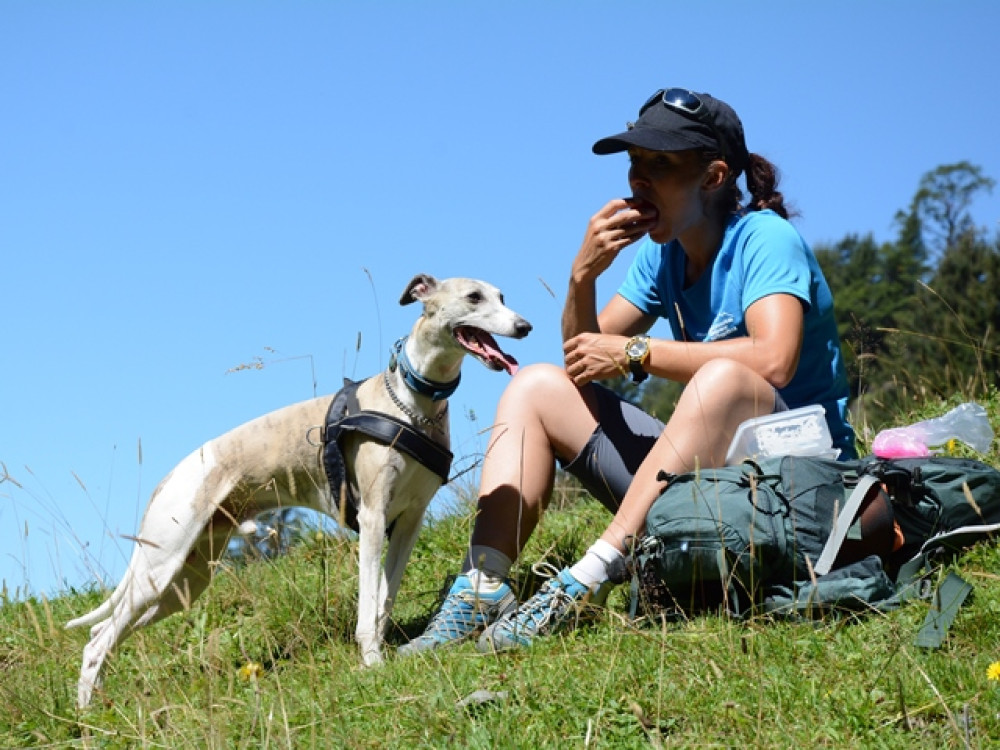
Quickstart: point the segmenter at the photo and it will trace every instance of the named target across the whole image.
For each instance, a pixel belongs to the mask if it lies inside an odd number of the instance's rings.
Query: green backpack
[[[926,594],[926,571],[971,544],[1000,531],[1000,471],[975,460],[939,457],[885,460],[872,457],[844,462],[818,458],[787,456],[668,477],[669,485],[648,512],[645,533],[634,553],[633,613],[654,611],[679,614],[721,609],[738,618],[757,611],[806,616],[831,610],[889,609],[909,598]],[[938,646],[950,621],[971,587],[952,573],[935,595],[931,616],[917,643]]]

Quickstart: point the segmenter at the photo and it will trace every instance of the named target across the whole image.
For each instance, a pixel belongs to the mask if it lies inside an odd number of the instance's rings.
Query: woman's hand
[[[576,386],[582,386],[596,380],[629,375],[627,358],[625,352],[625,347],[628,340],[627,336],[611,334],[584,332],[573,337],[564,343],[564,359],[566,371]]]
[[[590,219],[582,245],[572,265],[571,280],[577,283],[594,281],[609,267],[622,249],[644,236],[654,226],[658,213],[650,203],[636,199],[617,198],[610,201]]]
[[[570,281],[562,315],[562,333],[564,341],[568,341],[578,334],[606,330],[624,333],[626,329],[608,328],[598,317],[596,305],[596,280],[611,264],[623,248],[641,238],[656,223],[657,213],[655,206],[639,199],[613,199],[590,219],[583,242],[571,266]]]

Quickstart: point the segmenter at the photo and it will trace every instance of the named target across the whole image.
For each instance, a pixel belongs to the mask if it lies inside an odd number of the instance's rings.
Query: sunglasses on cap
[[[697,94],[689,90],[680,88],[670,88],[668,89],[661,89],[654,93],[639,110],[640,117],[653,106],[661,104],[669,109],[706,126],[712,131],[724,160],[726,156],[724,141],[716,125],[712,116],[704,102]]]

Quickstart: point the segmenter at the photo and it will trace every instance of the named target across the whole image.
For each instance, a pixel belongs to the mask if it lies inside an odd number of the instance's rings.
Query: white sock
[[[609,579],[607,567],[614,561],[623,557],[623,553],[606,541],[599,538],[589,549],[582,559],[569,569],[570,574],[583,585],[590,587],[603,583]]]
[[[473,590],[488,594],[494,593],[506,583],[503,577],[492,576],[487,572],[474,568],[463,574],[469,579]]]
[[[463,565],[462,573],[468,576],[473,586],[484,591],[493,591],[502,583],[512,567],[513,562],[507,555],[497,549],[481,545],[471,545]]]

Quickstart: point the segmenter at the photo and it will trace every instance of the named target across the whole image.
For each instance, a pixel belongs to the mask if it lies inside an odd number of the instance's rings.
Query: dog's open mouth
[[[454,329],[453,333],[455,338],[464,349],[481,361],[484,365],[493,370],[498,371],[504,370],[513,376],[517,371],[519,366],[517,361],[510,355],[501,350],[492,335],[481,329],[469,326],[459,326]]]

